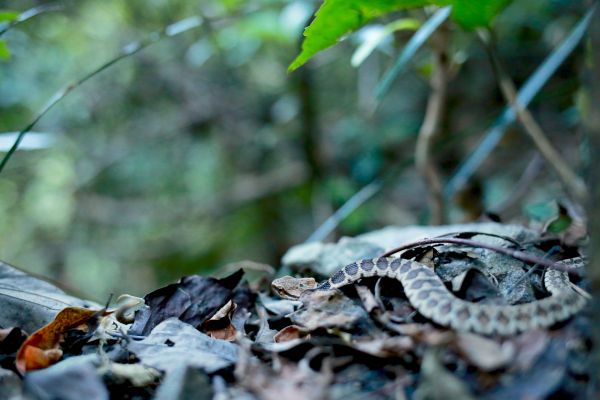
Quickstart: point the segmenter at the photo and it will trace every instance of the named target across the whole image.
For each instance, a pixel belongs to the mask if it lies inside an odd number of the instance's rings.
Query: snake
[[[398,280],[402,285],[406,296],[413,307],[423,316],[439,325],[459,331],[467,331],[487,335],[507,336],[530,330],[546,328],[571,318],[585,306],[589,296],[586,292],[572,283],[566,270],[577,269],[583,265],[583,259],[579,257],[573,259],[557,262],[562,270],[549,268],[545,270],[543,282],[549,296],[526,303],[510,305],[482,304],[467,301],[457,297],[446,287],[441,279],[429,266],[412,260],[390,257],[380,257],[372,259],[366,259],[348,264],[334,273],[326,280],[317,284],[313,278],[295,278],[288,276],[273,280],[271,285],[275,293],[287,299],[299,299],[302,294],[308,290],[333,290],[356,282],[362,278],[371,277],[385,277]]]

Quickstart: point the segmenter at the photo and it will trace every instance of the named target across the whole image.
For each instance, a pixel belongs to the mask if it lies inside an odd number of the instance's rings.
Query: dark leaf
[[[182,278],[178,283],[172,284],[154,291],[145,296],[145,303],[149,308],[137,313],[130,333],[136,335],[148,335],[156,325],[169,318],[175,317],[193,326],[198,327],[207,320],[226,304],[233,297],[233,290],[239,282],[243,274],[243,270],[239,270],[228,277],[221,279],[209,278],[195,275]]]

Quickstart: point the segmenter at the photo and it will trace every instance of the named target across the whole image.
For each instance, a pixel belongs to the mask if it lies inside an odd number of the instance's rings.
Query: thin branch
[[[38,6],[29,9],[21,13],[13,20],[7,23],[4,27],[0,29],[0,36],[1,36],[11,29],[20,24],[38,15],[48,12],[60,10],[62,9],[62,6],[58,4],[46,4]]]
[[[423,177],[429,193],[428,200],[431,212],[431,224],[436,225],[443,224],[445,219],[444,212],[444,201],[442,189],[442,181],[432,156],[432,145],[439,132],[446,106],[447,94],[448,70],[446,50],[448,33],[444,30],[440,30],[432,39],[433,53],[433,70],[430,81],[431,87],[431,92],[429,96],[423,123],[419,131],[415,154],[415,160],[417,168]]]
[[[306,243],[320,241],[324,240],[339,224],[343,220],[378,192],[384,186],[380,180],[376,179],[362,188],[351,197],[313,232],[306,241]]]
[[[585,34],[595,7],[592,7],[567,36],[548,56],[537,68],[520,89],[517,97],[520,104],[526,107],[539,92],[549,79],[569,56],[581,41]],[[477,147],[461,164],[446,185],[444,192],[446,199],[450,198],[466,184],[471,177],[492,152],[501,140],[508,126],[514,122],[515,114],[511,108],[507,106],[489,130],[485,133],[484,137]]]
[[[374,179],[354,194],[339,208],[318,227],[309,237],[305,242],[321,241],[325,239],[340,223],[372,197],[388,185],[397,182],[398,177],[405,169],[414,164],[414,160],[412,154],[399,163],[388,168],[383,176]]]
[[[502,254],[504,254],[529,264],[537,264],[541,266],[558,270],[570,273],[579,273],[571,268],[562,265],[550,260],[538,257],[522,251],[471,240],[470,239],[452,238],[433,238],[429,239],[425,239],[398,247],[385,253],[380,257],[388,257],[398,252],[417,247],[428,245],[453,244],[478,248],[482,248]]]
[[[41,118],[72,91],[88,80],[121,60],[137,53],[146,47],[157,42],[166,37],[170,37],[201,25],[202,20],[197,17],[189,17],[167,26],[164,30],[150,34],[146,39],[139,41],[133,42],[125,46],[118,55],[86,75],[54,94],[33,120],[24,128],[20,131],[15,141],[0,163],[0,174],[5,166],[25,136],[37,123]]]
[[[573,195],[578,201],[584,201],[587,197],[587,189],[584,182],[572,170],[549,140],[544,132],[533,116],[524,105],[519,102],[514,84],[511,78],[505,71],[496,51],[496,47],[492,32],[488,31],[490,35],[479,35],[483,40],[495,73],[501,91],[505,100],[511,107],[515,111],[517,118],[542,155],[546,160],[555,170],[563,185],[569,194]]]

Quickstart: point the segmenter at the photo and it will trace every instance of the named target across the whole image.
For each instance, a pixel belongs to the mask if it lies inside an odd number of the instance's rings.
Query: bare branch
[[[433,70],[430,81],[431,89],[423,123],[419,131],[415,154],[416,167],[424,178],[429,194],[428,199],[431,212],[431,223],[435,225],[443,224],[445,219],[444,212],[444,203],[442,181],[432,156],[432,145],[439,132],[446,106],[448,77],[448,69],[446,52],[447,42],[447,32],[443,28],[432,37],[433,55]]]
[[[15,141],[0,163],[0,171],[1,173],[5,166],[19,146],[26,134],[38,123],[41,118],[72,91],[91,78],[125,58],[133,55],[150,45],[157,42],[165,37],[173,36],[198,26],[201,24],[202,20],[198,17],[190,17],[174,23],[168,26],[162,31],[152,33],[145,40],[133,42],[125,46],[118,55],[76,81],[68,85],[54,94],[38,114],[27,126],[20,131]]]
[[[587,189],[582,179],[577,176],[548,139],[541,127],[527,108],[518,101],[516,88],[512,80],[504,70],[501,62],[497,54],[493,36],[490,31],[490,35],[480,35],[486,46],[498,83],[505,100],[514,110],[517,118],[544,158],[553,167],[566,190],[568,194],[574,196],[578,201],[583,202],[587,197]]]
[[[472,247],[477,248],[482,248],[499,253],[507,255],[529,264],[537,264],[541,266],[575,274],[579,272],[568,267],[557,263],[551,260],[545,258],[541,258],[522,251],[509,248],[476,241],[468,239],[458,238],[433,238],[425,239],[404,245],[384,253],[381,257],[387,257],[399,252],[413,248],[428,245],[452,244]]]

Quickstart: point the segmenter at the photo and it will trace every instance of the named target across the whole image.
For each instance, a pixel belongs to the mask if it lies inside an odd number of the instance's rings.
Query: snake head
[[[303,292],[317,288],[317,281],[313,278],[297,278],[289,276],[284,276],[276,279],[272,282],[271,286],[274,292],[279,296],[286,299],[297,300]]]

